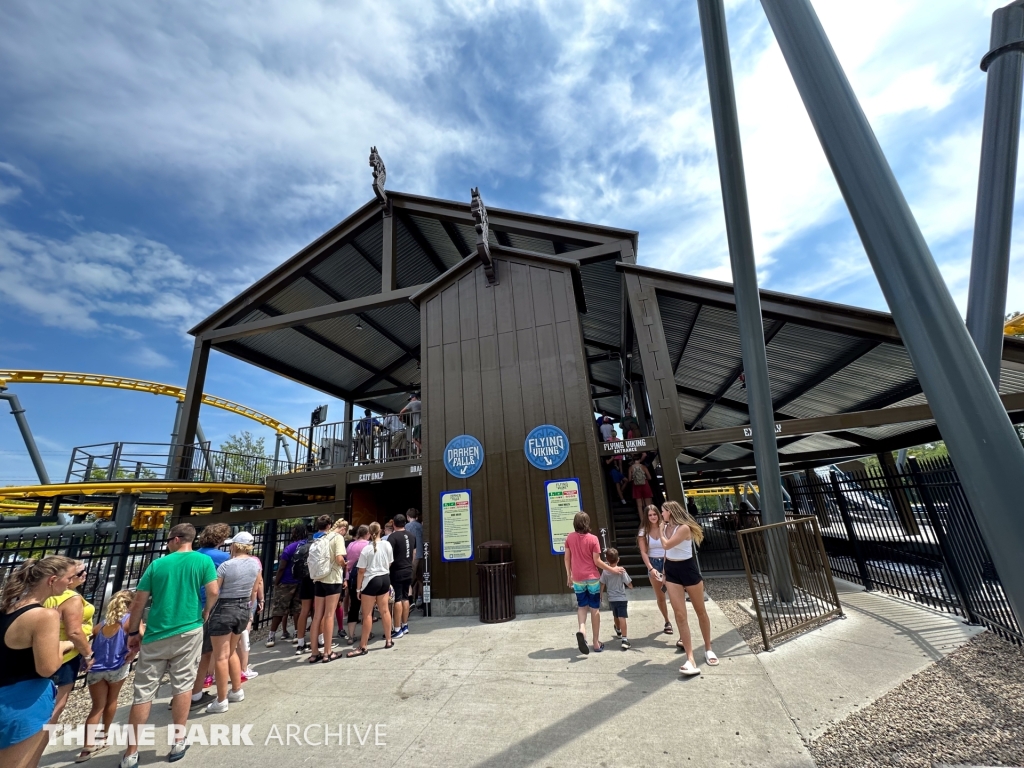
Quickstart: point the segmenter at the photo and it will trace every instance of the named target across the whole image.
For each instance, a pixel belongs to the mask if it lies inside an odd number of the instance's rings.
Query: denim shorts
[[[230,598],[219,600],[215,605],[207,623],[211,637],[235,634],[240,635],[246,628],[251,617],[248,598]]]
[[[579,582],[573,581],[572,586],[574,592],[576,596],[578,607],[583,608],[600,609],[600,579],[592,579],[587,581]]]
[[[81,667],[82,659],[80,653],[70,660],[62,664],[54,675],[50,678],[57,687],[74,684]]]
[[[92,685],[100,682],[115,683],[125,680],[130,670],[130,664],[126,663],[118,669],[94,672],[91,671],[87,673],[87,685]]]

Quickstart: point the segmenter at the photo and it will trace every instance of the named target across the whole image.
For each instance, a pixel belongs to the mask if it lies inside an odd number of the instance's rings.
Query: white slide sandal
[[[719,660],[716,654],[711,650],[705,650],[706,663],[710,666],[715,666],[719,665]]]
[[[686,676],[695,676],[701,673],[700,669],[688,660],[684,665],[680,667],[679,672]]]

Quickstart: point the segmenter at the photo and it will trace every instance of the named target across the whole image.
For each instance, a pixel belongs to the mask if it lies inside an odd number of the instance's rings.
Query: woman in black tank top
[[[6,768],[35,768],[46,744],[43,726],[52,714],[55,698],[55,688],[50,678],[61,665],[63,653],[70,649],[72,643],[59,641],[60,621],[58,611],[42,607],[43,600],[64,593],[74,576],[75,560],[60,556],[51,556],[38,560],[30,560],[23,563],[6,578],[0,598],[0,754],[0,764]]]

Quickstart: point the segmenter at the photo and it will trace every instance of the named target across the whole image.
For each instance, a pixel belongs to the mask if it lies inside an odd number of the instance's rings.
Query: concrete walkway
[[[292,654],[291,644],[253,648],[252,663],[262,674],[245,685],[246,699],[221,715],[197,714],[189,724],[224,724],[251,725],[252,746],[194,745],[180,765],[214,768],[251,765],[322,766],[371,761],[376,765],[510,767],[595,765],[602,766],[814,766],[800,734],[813,737],[831,722],[895,685],[970,636],[955,620],[874,594],[844,593],[851,617],[781,645],[775,652],[754,656],[713,601],[708,603],[720,666],[707,668],[700,650],[696,653],[704,674],[685,680],[676,672],[683,658],[672,646],[678,636],[661,634],[662,621],[650,590],[638,590],[630,607],[633,649],[624,653],[613,640],[603,653],[582,657],[575,648],[573,616],[559,614],[525,616],[505,624],[484,625],[471,618],[415,618],[412,633],[385,652],[379,639],[366,657],[312,666]],[[164,697],[154,706],[152,722],[158,724],[156,747],[142,747],[140,765],[165,761],[168,711]],[[66,765],[77,755],[77,747],[51,746],[40,765]],[[309,742],[321,741],[324,731],[312,723],[330,723],[331,746],[297,743],[304,731]],[[112,748],[89,762],[99,768],[116,766],[119,757]],[[604,635],[611,630],[610,613],[602,613]],[[291,725],[292,745],[283,745]]]

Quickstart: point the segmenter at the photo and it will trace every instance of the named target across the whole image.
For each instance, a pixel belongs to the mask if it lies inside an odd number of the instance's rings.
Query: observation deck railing
[[[418,459],[422,457],[420,438],[421,413],[408,413],[377,416],[322,424],[312,427],[299,428],[300,439],[297,445],[297,471],[336,468]]]
[[[208,442],[189,445],[181,444],[116,442],[76,447],[73,451],[65,483],[128,480],[174,480],[191,482],[261,484],[265,482],[267,476],[292,471],[295,465],[268,457],[225,452],[211,449]]]

